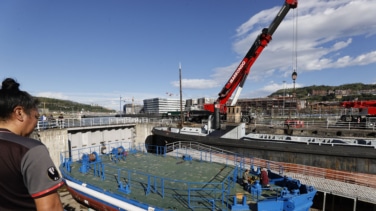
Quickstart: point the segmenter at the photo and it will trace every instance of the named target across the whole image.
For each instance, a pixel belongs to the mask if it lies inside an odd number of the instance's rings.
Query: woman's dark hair
[[[27,114],[31,114],[30,113],[31,110],[36,108],[39,104],[39,99],[35,98],[25,91],[21,91],[19,88],[20,84],[15,81],[14,79],[10,78],[6,78],[2,83],[2,85],[0,91],[0,119],[4,120],[9,118],[12,113],[14,108],[17,106],[22,106]]]

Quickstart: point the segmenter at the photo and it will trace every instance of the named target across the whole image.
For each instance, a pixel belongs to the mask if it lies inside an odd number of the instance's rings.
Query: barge
[[[159,146],[145,144],[134,147],[131,143],[121,142],[103,144],[84,148],[74,149],[61,153],[61,160],[60,171],[71,195],[77,200],[96,210],[156,210],[192,210],[267,211],[279,210],[294,211],[308,211],[312,205],[316,190],[313,186],[302,184],[297,180],[283,175],[283,166],[273,162],[252,157],[245,157],[232,152],[195,142],[182,142],[178,141]],[[268,188],[260,185],[260,172],[262,168],[267,168],[269,183]],[[242,176],[246,169],[249,171],[249,186],[243,183]]]

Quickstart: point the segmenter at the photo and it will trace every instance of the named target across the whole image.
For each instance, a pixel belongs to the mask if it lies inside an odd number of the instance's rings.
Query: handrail
[[[284,168],[286,172],[298,173],[301,174],[314,177],[333,180],[350,184],[354,184],[366,187],[376,188],[376,175],[360,173],[344,171],[315,167],[289,163],[283,163]]]
[[[338,194],[347,197],[355,197],[362,201],[373,203],[376,203],[375,193],[376,185],[376,175],[361,173],[357,173],[346,171],[342,171],[322,168],[303,165],[290,163],[276,162],[272,162],[262,159],[256,158],[249,156],[250,157],[244,160],[245,166],[259,166],[268,167],[275,171],[279,171],[285,175],[300,180],[306,184],[311,185],[321,191],[334,194]],[[279,166],[283,166],[280,170]]]

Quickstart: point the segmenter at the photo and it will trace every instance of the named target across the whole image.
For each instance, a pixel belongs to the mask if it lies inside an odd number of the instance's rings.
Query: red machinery
[[[304,128],[304,121],[300,120],[292,119],[286,119],[284,123],[285,126],[289,128],[289,127],[294,128]]]
[[[362,123],[372,121],[368,118],[370,117],[375,118],[376,116],[376,100],[367,100],[363,101],[344,101],[340,103],[341,106],[345,108],[351,109],[348,114],[342,115],[339,119],[343,122],[353,122]],[[356,112],[356,108],[357,110],[359,112]]]
[[[345,101],[341,103],[341,106],[345,108],[354,108],[358,109],[359,113],[359,114],[363,115],[376,116],[376,100],[368,100],[364,101]]]
[[[219,94],[219,96],[214,104],[205,104],[204,109],[213,113],[216,106],[221,114],[226,114],[226,104],[229,99],[232,95],[236,88],[238,88],[236,93],[232,101],[231,106],[235,105],[242,90],[243,86],[252,66],[258,57],[264,49],[272,39],[273,34],[287,14],[289,10],[297,7],[297,0],[285,0],[285,2],[275,18],[269,26],[269,28],[264,28],[261,33],[256,39],[251,47],[232,75]]]

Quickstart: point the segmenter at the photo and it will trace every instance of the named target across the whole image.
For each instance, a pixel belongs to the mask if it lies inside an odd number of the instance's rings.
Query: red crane
[[[238,88],[231,105],[235,105],[240,94],[246,79],[250,71],[250,69],[258,57],[264,49],[272,39],[273,34],[287,14],[289,10],[297,7],[297,0],[285,0],[285,2],[280,10],[268,28],[264,28],[261,33],[256,39],[253,44],[228,81],[222,89],[217,99],[214,104],[205,104],[204,109],[210,112],[214,112],[216,106],[218,108],[220,113],[225,114],[226,112],[226,105],[229,99],[232,95],[236,88]]]
[[[366,100],[364,101],[345,101],[341,102],[341,106],[345,108],[356,108],[358,109],[360,114],[372,116],[376,116],[376,100]]]

